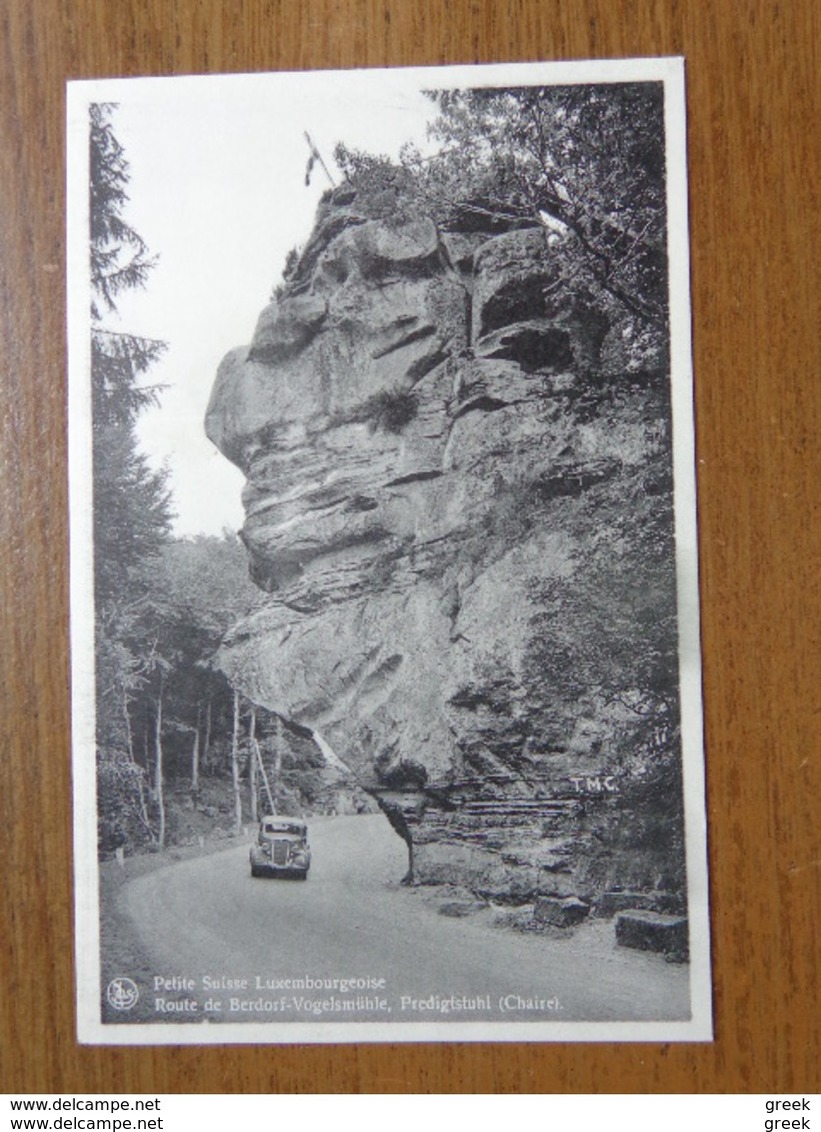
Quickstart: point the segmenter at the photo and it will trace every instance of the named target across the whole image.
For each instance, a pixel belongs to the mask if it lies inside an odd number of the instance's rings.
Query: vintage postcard
[[[692,1041],[712,1038],[697,584],[683,60],[647,59],[480,67],[83,81],[68,86],[68,281],[74,770],[78,1035],[82,1042],[129,1044],[433,1041]]]

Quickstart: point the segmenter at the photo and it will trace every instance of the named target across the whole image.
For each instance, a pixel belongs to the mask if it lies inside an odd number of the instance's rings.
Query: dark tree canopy
[[[112,125],[114,106],[94,103],[89,109],[89,263],[91,287],[91,378],[93,486],[98,803],[100,840],[107,847],[121,843],[135,827],[153,836],[147,767],[135,761],[136,742],[131,707],[163,662],[158,653],[156,636],[146,631],[144,619],[147,567],[169,537],[171,521],[170,497],[164,472],[153,471],[138,445],[135,426],[141,411],[157,402],[159,388],[145,384],[145,376],[165,349],[164,343],[124,333],[115,323],[117,298],[129,289],[144,287],[153,262],[142,239],[124,219],[123,210],[127,202],[128,166]]]
[[[666,312],[665,179],[663,135],[663,94],[661,85],[648,83],[432,92],[440,113],[431,134],[443,144],[442,154],[427,165],[428,190],[458,214],[476,196],[474,208],[520,220],[539,219],[568,235],[591,275],[634,313],[662,322]]]
[[[567,275],[601,289],[640,322],[664,332],[667,316],[666,197],[662,85],[653,83],[428,91],[439,112],[428,133],[440,148],[428,157],[411,147],[404,149],[400,168],[379,157],[338,146],[335,155],[344,175],[354,183],[380,184],[406,201],[416,199],[445,230],[500,231],[510,227],[541,224],[554,236]]]
[[[153,263],[141,238],[122,216],[127,201],[128,165],[112,128],[113,106],[94,103],[90,108],[89,192],[90,196],[91,372],[93,422],[95,591],[98,602],[113,599],[133,582],[135,570],[145,558],[155,555],[170,531],[171,508],[165,473],[152,470],[138,448],[134,425],[141,411],[157,403],[160,388],[145,384],[144,377],[166,349],[163,342],[133,335],[104,324],[104,316],[116,316],[116,297],[127,290],[144,286]]]

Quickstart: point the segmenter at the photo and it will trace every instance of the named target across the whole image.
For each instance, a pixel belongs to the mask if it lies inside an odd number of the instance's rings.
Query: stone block
[[[686,917],[661,913],[645,910],[634,909],[617,913],[615,925],[616,941],[621,946],[669,954],[686,954],[688,949],[688,921]]]
[[[613,891],[603,893],[596,903],[595,911],[596,917],[611,919],[618,913],[629,910],[654,910],[652,894],[632,891]]]
[[[594,912],[597,917],[609,919],[620,912],[630,910],[646,910],[681,915],[684,909],[684,899],[682,895],[667,891],[657,890],[648,891],[618,890],[604,893],[597,899]]]
[[[590,909],[588,904],[576,897],[540,897],[535,903],[533,915],[537,922],[559,927],[569,927],[574,926],[582,921],[588,916]]]

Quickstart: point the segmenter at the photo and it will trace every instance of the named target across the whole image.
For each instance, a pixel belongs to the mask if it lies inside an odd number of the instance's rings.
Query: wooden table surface
[[[0,944],[0,1092],[806,1092],[819,1090],[819,890],[819,508],[818,55],[820,6],[813,0],[358,0],[178,0],[3,0],[0,4],[0,267],[2,271],[0,401],[0,579],[2,586],[0,798],[3,868]],[[695,382],[716,1041],[701,1045],[416,1045],[279,1048],[80,1048],[74,1038],[67,612],[66,369],[64,323],[64,85],[66,78],[631,56],[682,54],[687,59]]]

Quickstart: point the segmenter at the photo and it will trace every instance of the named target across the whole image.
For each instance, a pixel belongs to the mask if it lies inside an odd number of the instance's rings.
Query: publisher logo
[[[138,988],[134,981],[126,977],[120,977],[112,980],[108,985],[106,994],[108,1003],[116,1010],[125,1011],[130,1010],[137,1002],[139,998]]]

